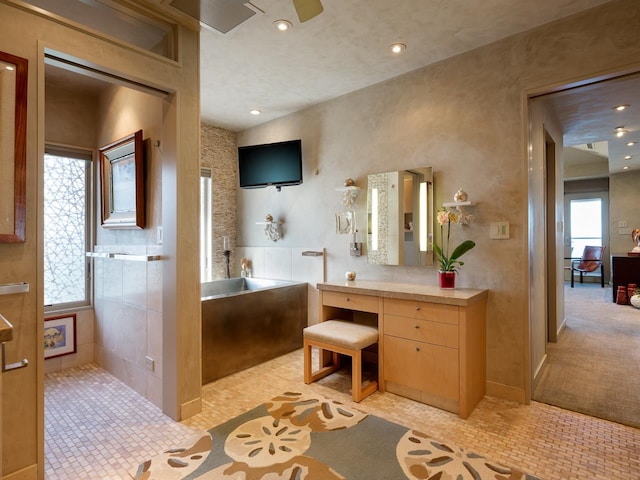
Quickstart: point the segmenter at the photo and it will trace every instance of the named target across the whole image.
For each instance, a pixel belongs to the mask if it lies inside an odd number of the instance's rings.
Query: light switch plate
[[[490,239],[510,239],[510,226],[509,222],[490,222]]]
[[[145,356],[145,366],[147,370],[153,372],[155,368],[155,363],[154,359],[149,356]]]

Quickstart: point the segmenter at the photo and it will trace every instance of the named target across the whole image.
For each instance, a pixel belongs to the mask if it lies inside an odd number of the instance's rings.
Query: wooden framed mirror
[[[102,224],[102,228],[129,229],[145,229],[144,157],[142,129],[136,132],[99,149],[100,153]]]
[[[26,140],[28,73],[28,60],[0,51],[0,243],[16,243],[25,242],[26,238]]]

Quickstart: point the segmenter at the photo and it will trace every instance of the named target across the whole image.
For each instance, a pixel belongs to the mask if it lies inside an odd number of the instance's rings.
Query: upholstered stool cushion
[[[340,354],[350,356],[352,360],[352,397],[355,402],[359,402],[364,398],[377,390],[378,384],[375,380],[363,388],[362,381],[362,350],[367,347],[378,342],[378,332],[377,328],[342,320],[329,320],[307,327],[303,330],[304,342],[304,380],[307,385],[336,371],[340,368]],[[312,372],[312,347],[320,349],[320,368]],[[331,358],[327,358],[322,355],[324,351],[332,352]]]
[[[378,332],[377,328],[354,323],[349,321],[333,320],[329,320],[304,328],[304,336],[306,339],[318,341],[324,343],[331,344],[352,350],[361,350],[373,344],[378,342]]]

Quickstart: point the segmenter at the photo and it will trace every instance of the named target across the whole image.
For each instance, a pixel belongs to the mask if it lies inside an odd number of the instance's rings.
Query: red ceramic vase
[[[455,271],[439,271],[439,287],[442,289],[455,289]]]

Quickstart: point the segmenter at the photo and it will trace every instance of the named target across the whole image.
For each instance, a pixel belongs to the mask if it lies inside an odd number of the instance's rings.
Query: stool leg
[[[312,346],[305,341],[304,344],[304,380],[305,384],[312,383]]]
[[[362,354],[361,350],[357,350],[352,356],[352,397],[355,402],[360,402],[362,399]]]

